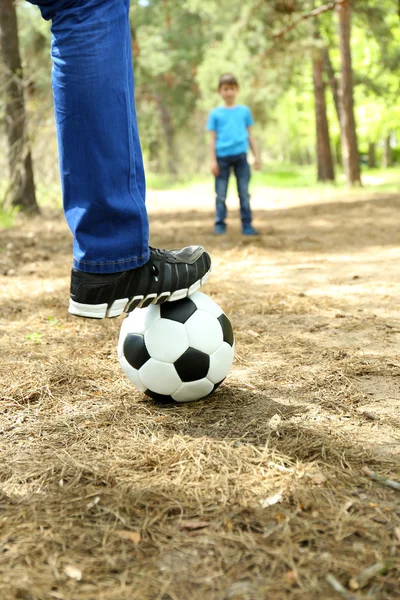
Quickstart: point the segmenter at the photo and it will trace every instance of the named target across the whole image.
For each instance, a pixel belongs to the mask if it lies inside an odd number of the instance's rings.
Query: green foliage
[[[205,175],[208,171],[208,151],[205,127],[208,111],[221,102],[216,89],[221,72],[233,71],[240,82],[239,102],[250,106],[255,117],[255,137],[261,145],[265,162],[304,163],[315,161],[315,125],[311,62],[311,55],[316,47],[328,47],[336,73],[340,70],[336,14],[332,11],[322,14],[317,20],[307,19],[281,37],[273,36],[316,5],[310,0],[296,3],[296,12],[292,15],[274,11],[276,2],[261,0],[132,0],[131,17],[138,123],[151,186],[153,173],[167,185],[193,175]],[[400,24],[397,0],[353,2],[352,45],[356,115],[360,148],[366,154],[369,142],[376,142],[378,157],[382,152],[383,140],[390,132],[393,144],[399,136],[400,108]],[[27,83],[30,131],[34,144],[39,195],[48,204],[60,191],[54,184],[58,179],[50,79],[51,66],[49,52],[50,39],[49,24],[41,19],[37,9],[24,0],[18,4],[21,47]],[[332,147],[338,146],[340,139],[339,125],[328,84],[326,94]],[[313,38],[316,22],[321,36],[319,42]],[[164,180],[161,175],[175,165],[176,169]]]
[[[355,97],[357,112],[358,132],[361,140],[370,141],[376,141],[387,135],[391,131],[398,130],[400,115],[400,107],[398,101],[400,90],[399,68],[400,48],[400,34],[399,19],[393,2],[383,2],[379,7],[373,6],[357,15],[356,25],[353,32],[353,57],[356,84]]]
[[[7,209],[0,207],[0,229],[4,229],[12,227],[14,224],[15,219],[17,214],[18,214],[18,210],[16,207]]]
[[[318,187],[325,189],[329,186],[332,190],[346,187],[345,177],[340,170],[339,172],[336,184],[321,184],[315,183],[315,167],[312,165],[296,166],[279,164],[266,169],[261,173],[254,173],[252,179],[252,187],[255,191],[258,188],[287,188],[292,189],[307,188],[314,189]],[[384,192],[398,192],[400,189],[400,167],[388,169],[373,169],[363,168],[362,172],[363,176],[364,188]]]
[[[58,329],[62,327],[62,326],[59,321],[55,318],[51,316],[48,316],[47,319],[48,322],[51,327],[54,327]]]
[[[28,334],[26,338],[27,340],[37,344],[40,344],[42,340],[43,336],[43,334],[39,332],[33,332],[30,334]]]
[[[288,164],[279,164],[267,169],[260,173],[253,174],[252,181],[252,186],[254,189],[267,187],[272,188],[305,188],[314,187],[318,184],[315,184],[314,166],[304,166],[298,167]]]
[[[22,52],[22,58],[29,68],[25,70],[24,77],[25,75],[26,83],[30,88],[30,96],[34,95],[42,102],[48,99],[51,90],[49,86],[50,80],[51,63],[50,54],[50,23],[40,18],[40,14],[37,8],[24,0],[18,3],[18,19],[20,48]]]
[[[7,212],[5,212],[0,209],[0,229],[10,228],[13,224],[14,223],[14,219],[12,215],[11,215]]]
[[[187,101],[187,96],[174,86],[172,95],[161,91],[170,112],[174,115],[176,127],[174,134],[178,140],[182,125],[193,146],[193,116],[195,109],[204,126],[208,111],[221,101],[215,90],[221,72],[234,72],[241,84],[239,101],[250,106],[256,119],[255,133],[263,148],[264,159],[271,160],[306,162],[313,158],[315,145],[314,102],[310,59],[315,42],[313,38],[313,21],[305,20],[282,38],[274,39],[273,34],[287,26],[293,17],[275,13],[273,2],[266,3],[255,0],[186,0],[181,3],[152,0],[149,7],[141,7],[154,26],[154,13],[165,16],[166,5],[172,16],[169,22],[169,35],[164,31],[163,36],[178,44],[184,55],[191,47],[194,68],[184,70],[189,80],[194,76],[195,83],[188,92],[194,102]],[[354,4],[352,42],[356,111],[359,142],[362,148],[367,148],[370,141],[379,142],[389,133],[399,130],[399,68],[400,28],[395,0],[385,0],[378,6],[371,0],[362,6]],[[328,11],[317,19],[323,36],[318,45],[329,47],[336,72],[340,69],[336,15]],[[155,67],[165,63],[168,56],[171,72],[174,72],[173,56],[159,40],[155,43],[148,42],[139,65],[147,62]],[[327,87],[327,101],[332,145],[338,145],[340,141],[339,125],[330,92]],[[186,37],[181,14],[196,16],[200,35]],[[148,128],[163,146],[163,129],[155,126],[158,111],[152,110]],[[203,147],[204,162],[208,161],[204,136],[198,134],[194,139]],[[304,2],[300,10],[304,13],[314,7],[312,2]],[[186,152],[186,143],[181,141],[185,156],[193,156],[193,151]],[[184,163],[186,170],[194,170],[195,163],[192,159],[191,164]],[[138,37],[143,26],[139,22],[137,26]]]
[[[347,188],[344,174],[338,168],[337,184],[315,183],[315,168],[314,164],[296,166],[292,164],[270,163],[260,172],[252,172],[251,188],[256,194],[268,188],[290,189],[294,190],[303,188],[314,189],[318,188],[325,189],[329,188],[333,190]],[[396,167],[384,169],[371,169],[364,167],[362,171],[365,189],[382,192],[400,192],[400,167]],[[190,190],[199,186],[210,185],[210,178],[206,175],[193,177],[189,176],[173,179],[164,174],[156,175],[151,173],[148,178],[148,189],[186,189],[190,195]],[[231,190],[234,183],[231,182]]]

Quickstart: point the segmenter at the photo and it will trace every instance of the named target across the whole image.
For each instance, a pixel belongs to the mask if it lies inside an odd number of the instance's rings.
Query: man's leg
[[[40,8],[43,17],[52,21],[53,87],[64,209],[68,224],[74,236],[74,258],[71,282],[71,297],[69,310],[72,314],[100,318],[119,315],[138,306],[178,299],[193,292],[205,281],[210,269],[210,258],[202,247],[189,247],[179,251],[166,252],[148,249],[148,224],[145,203],[145,180],[135,112],[129,17],[129,0],[28,0]]]
[[[244,154],[239,155],[234,165],[234,171],[237,182],[237,187],[240,203],[240,211],[243,233],[247,235],[255,235],[258,233],[252,226],[252,216],[250,202],[249,186],[251,174],[250,167],[248,163],[246,155]]]
[[[44,18],[52,20],[53,89],[60,161],[60,168],[65,216],[74,237],[74,267],[82,271],[93,273],[114,273],[143,265],[149,259],[148,238],[148,225],[144,198],[145,188],[141,152],[134,108],[128,0],[29,0],[40,7]]]
[[[216,203],[215,227],[214,232],[220,234],[226,232],[226,225],[225,221],[227,216],[226,199],[230,174],[230,168],[231,168],[229,160],[223,157],[224,158],[218,158],[218,163],[220,172],[215,181]]]

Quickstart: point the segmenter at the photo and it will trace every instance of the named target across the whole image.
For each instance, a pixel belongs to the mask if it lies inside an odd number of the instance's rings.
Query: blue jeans
[[[53,73],[52,78],[64,212],[73,236],[73,266],[80,270],[93,273],[108,273],[124,271],[143,265],[149,259],[148,236],[148,222],[145,204],[145,178],[135,110],[131,42],[129,20],[129,0],[28,0],[32,4],[37,5],[46,20],[51,20]]]
[[[216,201],[216,214],[215,223],[219,225],[225,225],[225,221],[227,214],[226,201],[229,179],[231,170],[233,169],[237,183],[237,189],[240,201],[240,213],[243,228],[251,224],[252,218],[250,204],[249,185],[251,173],[246,154],[238,154],[238,155],[222,157],[217,157],[220,172],[215,181]]]

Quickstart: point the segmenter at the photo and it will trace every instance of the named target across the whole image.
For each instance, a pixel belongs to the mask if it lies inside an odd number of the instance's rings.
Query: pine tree
[[[354,110],[352,60],[350,43],[351,27],[351,9],[349,0],[336,5],[336,11],[338,15],[338,20],[339,42],[341,61],[340,92],[340,107],[342,154],[347,183],[348,185],[361,184],[360,162],[359,158]]]
[[[331,149],[330,140],[325,97],[325,86],[323,78],[323,54],[321,49],[317,47],[313,52],[312,64],[313,66],[313,76],[315,103],[316,128],[317,150],[317,171],[318,181],[324,182],[329,181],[334,181],[335,177]]]
[[[36,200],[31,153],[27,137],[25,105],[23,86],[23,76],[19,45],[17,18],[14,0],[2,0],[2,5],[0,13],[0,29],[2,57],[5,69],[4,78],[6,124],[9,150],[8,154],[10,173],[10,182],[9,194],[12,206],[19,206],[23,211],[38,212],[38,206]]]

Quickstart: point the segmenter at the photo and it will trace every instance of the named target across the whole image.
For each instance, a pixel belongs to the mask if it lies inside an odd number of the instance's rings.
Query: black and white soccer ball
[[[166,302],[161,305],[152,305],[143,309],[136,309],[127,315],[122,325],[118,345],[118,354],[121,366],[127,376],[136,388],[155,400],[183,402],[195,401],[211,394],[222,382],[228,374],[234,355],[234,335],[229,319],[219,306],[208,296],[199,291],[187,298],[173,302]]]

